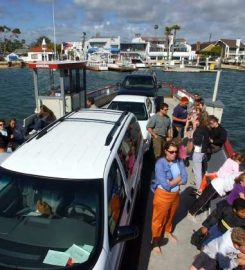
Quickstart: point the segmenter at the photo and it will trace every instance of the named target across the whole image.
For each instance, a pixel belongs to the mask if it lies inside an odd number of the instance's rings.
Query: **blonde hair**
[[[243,171],[239,176],[234,179],[236,180],[234,180],[236,184],[238,184],[244,181],[245,181],[245,171]]]
[[[232,157],[231,156],[232,160],[237,161],[241,162],[239,163],[244,163],[245,161],[245,156],[243,154],[239,153],[234,153]]]
[[[232,230],[231,237],[233,243],[238,245],[239,246],[245,246],[245,229],[241,227],[236,227]]]

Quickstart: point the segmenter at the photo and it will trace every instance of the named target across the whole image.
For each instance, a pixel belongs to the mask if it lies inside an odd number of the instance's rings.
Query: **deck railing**
[[[89,92],[87,94],[88,97],[93,97],[97,106],[100,107],[104,106],[104,105],[109,103],[116,95],[118,92],[118,86],[114,85],[107,85],[102,88],[97,89]]]

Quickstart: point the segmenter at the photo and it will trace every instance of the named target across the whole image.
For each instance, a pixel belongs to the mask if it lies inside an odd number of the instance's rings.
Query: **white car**
[[[125,241],[136,237],[138,232],[132,224],[132,217],[139,187],[143,158],[143,140],[140,127],[133,113],[99,109],[72,112],[68,115],[57,120],[31,138],[8,157],[0,166],[0,269],[67,269],[69,264],[71,269],[115,270],[119,269],[123,253]]]
[[[150,117],[156,113],[156,110],[154,102],[150,97],[134,95],[117,95],[111,102],[108,106],[107,109],[126,111],[134,113],[139,123],[143,137],[144,141],[144,149],[145,153],[149,149],[151,142],[151,136],[149,132],[147,131],[146,126],[148,121]]]

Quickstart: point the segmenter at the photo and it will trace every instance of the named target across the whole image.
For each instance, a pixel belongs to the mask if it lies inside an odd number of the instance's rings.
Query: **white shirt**
[[[229,174],[221,178],[222,177],[219,177],[211,181],[211,183],[213,187],[217,192],[220,196],[224,196],[225,194],[233,189],[234,181],[235,178],[241,174],[241,172],[237,173]]]
[[[238,266],[237,261],[236,262],[237,254],[241,252],[235,248],[233,244],[231,239],[231,235],[232,229],[231,229],[226,232],[226,233],[219,237],[213,240],[206,245],[203,250],[209,257],[217,260],[219,264],[219,267],[225,270],[233,269],[234,268]]]

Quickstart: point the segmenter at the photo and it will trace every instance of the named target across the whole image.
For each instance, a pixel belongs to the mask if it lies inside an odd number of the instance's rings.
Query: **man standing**
[[[219,124],[218,119],[218,118],[213,115],[210,115],[208,119],[209,121],[210,130],[209,134],[210,140],[210,146],[211,150],[210,151],[211,153],[215,153],[219,151],[221,149],[227,138],[227,133],[225,129]]]
[[[189,99],[185,96],[180,99],[180,103],[174,108],[172,116],[173,122],[173,128],[176,129],[177,133],[178,133],[176,137],[183,138],[184,136],[184,131],[187,120],[188,110],[187,112],[187,107],[189,103]]]
[[[172,139],[172,134],[171,121],[168,115],[167,116],[168,108],[168,104],[164,103],[160,106],[160,108],[159,112],[149,119],[149,120],[146,127],[148,131],[151,135],[153,140],[153,146],[155,158],[158,159],[162,154],[163,146],[165,145],[166,141],[168,141]]]

